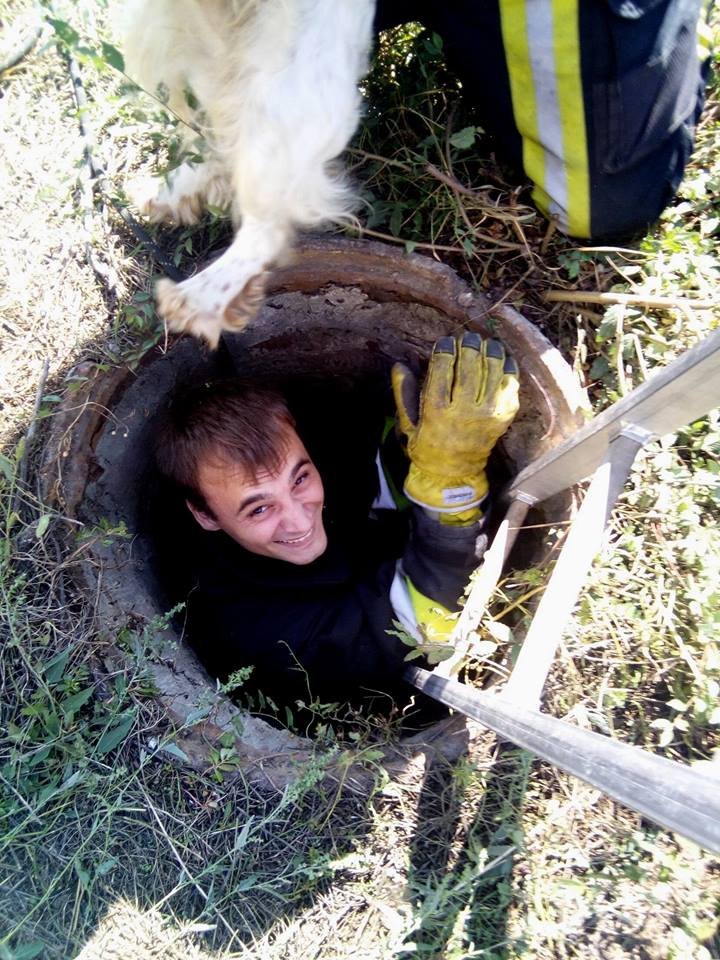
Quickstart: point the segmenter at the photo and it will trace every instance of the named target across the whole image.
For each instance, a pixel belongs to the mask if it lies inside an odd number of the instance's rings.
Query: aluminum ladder
[[[552,717],[540,709],[541,694],[564,630],[602,540],[612,509],[628,477],[636,454],[651,440],[686,426],[720,405],[720,331],[716,331],[595,418],[562,443],[523,469],[506,491],[507,512],[485,556],[454,632],[456,652],[433,671],[408,666],[404,679],[437,700],[473,718],[507,740],[591,784],[661,826],[684,835],[711,851],[720,852],[720,763],[716,774],[709,774]],[[499,693],[483,692],[451,678],[452,671],[460,664],[468,648],[467,634],[476,626],[501,575],[504,564],[530,506],[591,477],[590,482],[506,684]]]

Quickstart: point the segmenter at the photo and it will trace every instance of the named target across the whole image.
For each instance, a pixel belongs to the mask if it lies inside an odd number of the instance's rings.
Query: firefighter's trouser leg
[[[377,28],[417,18],[443,38],[448,62],[461,78],[466,95],[477,107],[480,120],[494,137],[506,159],[532,182],[534,202],[566,232],[579,238],[618,239],[643,230],[658,217],[676,191],[693,145],[695,125],[702,107],[709,53],[702,29],[702,0],[446,0],[442,3],[430,1],[379,0]]]

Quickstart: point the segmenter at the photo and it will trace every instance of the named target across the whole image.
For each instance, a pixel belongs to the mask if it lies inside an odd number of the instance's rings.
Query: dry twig
[[[363,226],[355,228],[359,233],[389,242],[397,243],[405,245],[409,243],[415,248],[459,254],[463,256],[468,256],[467,251],[460,247],[435,244],[412,241],[369,229]],[[519,244],[498,240],[492,237],[482,235],[482,238],[504,249],[521,250],[524,248]],[[475,253],[480,252],[476,249]]]
[[[24,440],[24,446],[17,470],[17,484],[13,500],[12,512],[17,512],[21,496],[27,481],[29,453],[37,427],[37,419],[49,372],[50,359],[46,357],[44,362],[35,397],[33,409],[27,431]]]
[[[684,310],[691,309],[707,310],[720,307],[720,300],[696,300],[687,298],[659,296],[651,297],[638,294],[632,294],[609,292],[572,290],[549,290],[542,295],[545,300],[551,302],[565,302],[572,303],[581,302],[603,304],[621,304],[627,306],[641,306],[650,309],[663,309],[672,308]]]

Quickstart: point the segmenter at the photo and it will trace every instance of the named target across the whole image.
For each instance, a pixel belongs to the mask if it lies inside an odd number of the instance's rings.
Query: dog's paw
[[[195,165],[185,163],[172,172],[168,180],[156,177],[142,177],[132,182],[128,189],[128,196],[139,212],[151,222],[169,221],[176,224],[191,225],[199,221],[207,205],[223,209],[229,208],[232,197],[229,180],[225,168],[215,160]]]
[[[178,196],[173,196],[171,200],[160,195],[149,200],[141,212],[151,223],[168,222],[180,225],[193,225],[199,222],[203,211],[203,201],[198,195],[186,195]]]
[[[222,314],[220,310],[209,310],[200,306],[195,302],[192,289],[186,289],[187,280],[178,284],[166,278],[157,282],[155,289],[158,312],[165,322],[169,330],[176,333],[188,333],[207,342],[212,350],[217,347],[222,330]]]
[[[262,271],[250,277],[250,278],[238,294],[226,306],[223,315],[223,329],[236,332],[245,328],[258,312],[264,300],[265,296],[268,271]]]
[[[224,303],[219,300],[212,302],[212,287],[201,274],[181,283],[176,283],[168,279],[159,280],[155,288],[158,311],[170,330],[177,333],[187,333],[205,341],[212,349],[216,349],[223,331],[238,332],[246,327],[258,311],[263,302],[267,273],[262,271],[251,276],[241,290]]]
[[[160,178],[147,177],[137,179],[128,186],[128,195],[131,202],[144,218],[154,223],[163,222],[191,225],[198,222],[203,208],[202,197],[197,194],[180,192],[171,188]]]

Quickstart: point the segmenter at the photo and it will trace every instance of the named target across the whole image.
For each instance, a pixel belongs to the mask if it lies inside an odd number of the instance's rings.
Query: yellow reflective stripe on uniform
[[[409,578],[405,577],[407,587],[416,623],[425,641],[442,643],[449,640],[455,626],[457,618],[451,612],[436,601],[429,598],[417,590]]]
[[[503,42],[508,68],[514,117],[523,142],[523,165],[526,173],[535,185],[533,192],[534,200],[541,209],[548,211],[548,197],[544,190],[544,152],[540,144],[536,111],[535,88],[530,58],[526,17],[526,0],[500,0],[501,23]]]
[[[580,65],[578,0],[500,0],[502,35],[508,69],[515,122],[522,138],[524,170],[534,183],[533,197],[540,209],[557,219],[561,229],[579,236],[590,236],[589,179],[587,160],[587,145]]]

